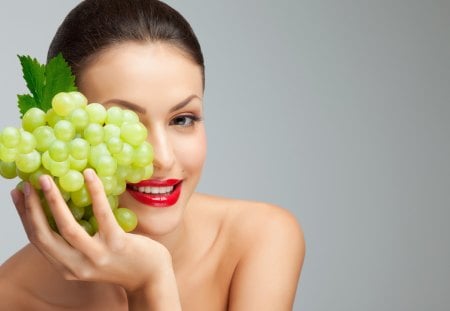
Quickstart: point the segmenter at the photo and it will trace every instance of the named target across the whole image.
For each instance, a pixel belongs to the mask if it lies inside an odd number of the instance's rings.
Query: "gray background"
[[[220,195],[272,202],[291,210],[302,224],[307,242],[307,254],[294,310],[448,310],[450,306],[450,253],[449,249],[450,157],[450,1],[395,1],[265,0],[217,1],[168,1],[189,19],[202,44],[207,64],[206,116],[209,144],[208,158],[199,191]],[[0,88],[2,96],[1,127],[18,124],[15,94],[25,90],[16,54],[30,54],[43,61],[49,41],[63,17],[78,1],[31,1],[17,0],[0,3]],[[2,179],[0,191],[3,201],[0,222],[0,263],[27,242],[9,196],[9,190],[14,183]]]

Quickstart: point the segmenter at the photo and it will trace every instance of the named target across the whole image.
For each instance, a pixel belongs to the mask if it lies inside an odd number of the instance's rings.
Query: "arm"
[[[266,311],[273,310],[286,311],[292,309],[305,252],[304,240],[302,231],[294,216],[283,210],[272,206],[254,229],[254,235],[251,240],[250,246],[243,255],[236,268],[231,285],[229,307],[229,311],[253,310]]]

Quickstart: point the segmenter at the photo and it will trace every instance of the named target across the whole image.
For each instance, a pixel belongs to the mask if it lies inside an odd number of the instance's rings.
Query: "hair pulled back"
[[[164,42],[174,45],[191,57],[193,61],[201,67],[204,86],[204,60],[199,42],[190,25],[181,14],[167,4],[157,0],[85,0],[76,6],[66,17],[58,29],[50,45],[47,56],[47,61],[61,52],[71,67],[76,77],[82,70],[84,66],[100,52],[116,44],[128,41],[147,42]]]

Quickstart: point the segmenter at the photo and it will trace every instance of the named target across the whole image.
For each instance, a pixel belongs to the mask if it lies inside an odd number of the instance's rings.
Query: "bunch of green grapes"
[[[107,109],[102,104],[88,102],[85,96],[79,92],[61,92],[53,97],[52,106],[47,112],[35,107],[28,110],[23,116],[21,129],[6,127],[0,133],[0,175],[9,179],[17,177],[28,182],[41,193],[43,207],[51,226],[57,229],[49,208],[40,190],[39,178],[43,173],[52,176],[75,219],[91,235],[98,231],[98,225],[92,211],[91,200],[82,172],[85,168],[93,168],[102,182],[111,207],[118,223],[127,232],[131,231],[137,226],[137,217],[131,210],[118,206],[118,196],[125,191],[127,182],[136,183],[151,176],[153,172],[153,148],[147,141],[147,130],[133,111],[114,106]]]

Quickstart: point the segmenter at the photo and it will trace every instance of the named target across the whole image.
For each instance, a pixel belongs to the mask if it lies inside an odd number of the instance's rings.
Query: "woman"
[[[54,233],[49,227],[34,189],[26,183],[23,193],[15,189],[10,193],[31,243],[5,262],[0,269],[0,310],[9,310],[192,310],[291,310],[304,256],[303,234],[295,218],[282,208],[264,203],[233,200],[196,193],[195,189],[199,180],[206,153],[206,138],[203,121],[204,62],[199,44],[189,25],[180,14],[162,2],[150,0],[85,0],[71,11],[58,30],[49,49],[49,59],[61,52],[73,69],[79,89],[92,102],[99,102],[107,106],[115,105],[135,111],[149,131],[149,140],[155,152],[153,177],[136,185],[129,185],[120,198],[120,205],[131,209],[138,215],[139,225],[132,233],[125,233],[115,222],[100,181],[92,170],[87,169],[84,174],[93,202],[93,209],[99,224],[99,232],[92,238],[75,222],[52,179],[48,176],[41,177],[40,182],[61,234]]]

